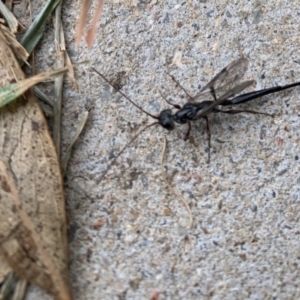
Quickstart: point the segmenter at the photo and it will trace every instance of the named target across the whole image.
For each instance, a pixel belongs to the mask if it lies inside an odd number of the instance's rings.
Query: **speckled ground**
[[[70,225],[70,270],[75,299],[133,299],[179,299],[299,299],[300,227],[300,167],[299,134],[300,115],[299,88],[277,94],[243,105],[244,109],[252,109],[275,114],[275,118],[245,114],[232,116],[218,114],[210,118],[212,141],[211,164],[207,164],[207,140],[204,122],[200,121],[193,126],[191,141],[182,141],[187,127],[179,125],[174,132],[165,132],[161,127],[153,127],[143,133],[122,155],[102,181],[101,176],[111,160],[136,133],[153,120],[116,93],[96,74],[90,70],[90,65],[81,65],[76,73],[80,89],[79,93],[66,86],[64,104],[64,151],[74,134],[85,105],[94,105],[88,124],[74,151],[65,185]],[[160,90],[175,103],[183,104],[187,101],[184,94],[168,76],[169,71],[193,95],[228,63],[241,56],[246,56],[250,62],[245,78],[256,79],[256,89],[300,81],[300,67],[299,4],[297,0],[288,1],[272,0],[267,2],[253,1],[195,1],[106,1],[94,47],[90,50],[83,45],[76,49],[74,43],[74,25],[79,8],[79,1],[65,0],[63,15],[69,54],[74,62],[90,59],[95,67],[113,81],[118,81],[123,91],[146,110],[154,114],[169,106],[159,95]],[[167,138],[168,145],[164,164],[168,179],[176,191],[189,203],[194,219],[193,228],[187,229],[188,215],[180,199],[170,192],[161,174],[160,161],[164,134]],[[27,299],[38,299],[40,294],[32,288]]]

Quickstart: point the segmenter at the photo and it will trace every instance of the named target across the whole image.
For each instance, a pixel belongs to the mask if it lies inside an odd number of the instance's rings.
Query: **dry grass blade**
[[[11,270],[10,266],[4,261],[1,260],[1,254],[0,257],[0,286],[1,284],[0,293],[0,298],[1,300],[1,295],[2,287],[1,283],[3,282],[5,278],[9,273]]]
[[[25,296],[27,285],[27,281],[23,279],[19,279],[16,285],[13,296],[11,300],[23,300]]]
[[[181,200],[185,206],[187,211],[189,215],[189,221],[188,228],[191,228],[193,223],[193,218],[192,213],[188,204],[181,196],[176,193],[168,181],[166,177],[166,176],[163,165],[164,157],[167,143],[166,138],[165,136],[164,138],[164,143],[161,158],[161,172],[164,180],[170,191],[173,195]]]
[[[69,68],[68,77],[71,82],[71,83],[73,87],[76,91],[80,91],[79,90],[78,84],[75,78],[75,74],[73,65],[69,56],[66,50],[65,52],[65,66],[68,66]]]
[[[44,102],[39,101],[39,104],[42,110],[46,117],[53,117],[53,111],[50,107],[43,103]]]
[[[61,128],[61,116],[62,98],[63,80],[63,76],[60,76],[55,79],[54,90],[55,97],[54,108],[53,131],[53,138],[58,156],[59,158],[60,156]],[[56,68],[64,67],[65,63],[65,56],[64,54],[66,49],[64,35],[61,20],[61,11],[62,5],[61,3],[56,7],[54,23],[55,33],[56,59]]]
[[[62,173],[64,177],[66,172],[67,167],[70,157],[72,149],[77,140],[85,126],[87,120],[89,115],[89,110],[87,110],[84,114],[79,125],[77,129],[77,131],[70,144],[63,159],[62,160]]]
[[[10,272],[6,277],[2,284],[0,288],[0,299],[7,300],[5,299],[14,300],[23,300],[25,295],[27,285],[27,281],[23,279],[18,278],[14,273],[15,272]]]
[[[6,275],[5,279],[0,279],[1,284],[0,289],[0,299],[9,299],[10,295],[11,295],[18,280],[17,276],[14,275],[14,272],[10,271],[8,271],[7,276]]]
[[[6,0],[5,3],[5,4],[9,10],[12,10],[13,0]]]
[[[34,92],[34,93],[38,98],[39,99],[44,103],[48,105],[52,108],[54,105],[54,101],[51,99],[36,86],[33,88]]]
[[[51,15],[53,11],[60,2],[62,0],[48,0],[29,28],[24,35],[21,40],[21,43],[26,50],[30,54],[34,49],[40,40],[43,35],[43,33],[44,27],[48,19]]]
[[[40,287],[60,300],[68,300],[72,299],[69,286],[67,264],[68,262],[65,207],[61,174],[57,155],[42,112],[31,90],[29,90],[15,100],[0,109],[0,275],[5,261],[18,276]],[[47,78],[51,75],[67,71],[68,67],[58,71],[44,73],[29,79],[24,80],[24,75],[12,51],[0,33],[0,72],[1,76],[0,86],[6,86],[4,95],[8,96],[12,93],[16,95],[27,89],[31,85]],[[8,85],[12,82],[16,82],[13,89]]]
[[[15,17],[5,4],[1,1],[0,2],[0,11],[1,13],[4,17],[7,22],[8,25],[12,33],[16,33],[18,32],[18,28],[20,25],[21,30],[24,30],[25,28],[19,24],[16,18]]]
[[[40,100],[39,103],[44,113],[47,117],[53,117],[53,111],[54,101],[51,99],[45,94],[36,86],[33,87],[35,88],[33,88],[35,96]]]
[[[68,67],[66,67],[59,70],[45,72],[32,77],[7,86],[0,88],[0,108],[6,105],[23,94],[24,92],[34,85],[45,80],[50,77],[55,76],[57,76],[63,74],[68,71]]]

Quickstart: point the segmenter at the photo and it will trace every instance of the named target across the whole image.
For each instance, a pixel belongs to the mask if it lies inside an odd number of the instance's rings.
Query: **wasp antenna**
[[[146,111],[141,107],[138,105],[133,101],[125,94],[120,90],[115,88],[111,81],[110,81],[102,74],[93,67],[92,66],[93,71],[94,71],[105,81],[114,88],[115,91],[119,93],[124,97],[131,103],[136,107],[149,116],[155,119],[158,119],[158,117],[153,115]]]
[[[102,180],[103,178],[110,169],[115,163],[116,161],[123,153],[137,138],[140,134],[149,128],[155,125],[159,125],[159,122],[155,122],[145,127],[134,136],[123,148],[117,155],[109,165],[101,176],[97,183],[99,184]]]
[[[159,89],[160,96],[170,105],[177,109],[181,109],[181,106],[177,104],[175,104],[171,102],[168,100],[167,99],[162,93]]]
[[[187,91],[179,82],[174,76],[169,73],[168,74],[175,83],[183,90],[186,95],[187,95],[188,99],[192,99],[193,97],[189,95],[189,93]]]

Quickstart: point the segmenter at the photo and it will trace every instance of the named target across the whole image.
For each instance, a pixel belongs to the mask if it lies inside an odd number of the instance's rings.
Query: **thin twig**
[[[164,137],[164,143],[162,152],[161,157],[161,172],[164,180],[170,191],[173,195],[181,200],[185,206],[187,211],[189,215],[189,223],[188,228],[191,228],[193,223],[193,217],[192,213],[188,204],[180,195],[176,193],[168,181],[166,177],[166,176],[163,165],[164,158],[167,142],[165,135]]]

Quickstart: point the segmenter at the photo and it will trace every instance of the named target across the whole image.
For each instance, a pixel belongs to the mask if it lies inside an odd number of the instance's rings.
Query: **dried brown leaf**
[[[18,74],[23,73],[22,72],[18,64],[14,65],[12,64],[15,62],[15,58],[12,52],[8,46],[7,43],[5,36],[0,27],[0,86],[4,86],[10,84],[10,78],[16,78],[14,79],[19,80],[23,77],[22,76],[18,76]],[[0,253],[0,282],[3,282],[2,281],[7,274],[12,271],[8,264]],[[7,68],[5,67],[5,63],[11,61],[12,65]]]
[[[66,223],[65,208],[60,169],[55,149],[47,127],[47,123],[33,94],[30,90],[21,97],[0,110],[0,254],[19,277],[23,278],[47,291],[58,299],[67,300],[72,299],[69,287],[67,265],[68,260],[67,253]],[[0,65],[1,85],[7,85],[11,82],[23,80],[24,76],[12,51],[0,33]]]
[[[3,25],[0,24],[1,30],[1,34],[3,34],[2,39],[5,35],[6,42],[11,48],[16,56],[21,59],[21,60],[27,64],[27,60],[29,56],[29,55],[24,47],[16,40],[15,36],[8,28]]]
[[[61,245],[56,243],[61,242],[61,234],[59,226],[65,226],[59,222],[59,214],[64,214],[64,212],[54,211],[59,207],[53,207],[50,212],[46,201],[52,200],[49,194],[44,198],[42,203],[34,203],[34,197],[37,189],[30,187],[26,187],[26,192],[20,194],[26,194],[28,203],[21,200],[16,183],[25,178],[18,178],[14,171],[16,167],[23,167],[29,171],[26,175],[34,173],[31,167],[26,166],[26,161],[22,162],[20,160],[20,165],[14,167],[5,163],[2,157],[0,157],[0,211],[1,215],[0,230],[0,251],[8,263],[20,277],[23,277],[42,287],[46,291],[55,295],[60,299],[70,299],[68,291],[64,283],[67,280],[60,275],[63,270],[66,276],[66,258],[60,249]],[[62,270],[57,270],[61,263],[62,259],[65,265]],[[35,204],[40,204],[43,206],[38,208],[38,212]],[[59,266],[54,266],[55,260],[60,260],[60,262],[56,261]],[[53,236],[53,232],[60,238],[58,239]],[[32,217],[38,214],[39,218]],[[46,191],[38,191],[42,194]],[[39,158],[41,164],[43,159]],[[48,222],[58,222],[58,224],[52,223]],[[44,235],[48,235],[46,240]]]

